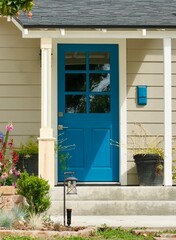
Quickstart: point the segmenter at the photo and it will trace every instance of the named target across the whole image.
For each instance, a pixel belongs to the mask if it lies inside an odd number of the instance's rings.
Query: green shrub
[[[28,209],[30,213],[40,214],[40,213],[44,212],[50,207],[51,203],[49,195],[49,191],[50,187],[47,181],[44,179],[37,176],[31,175],[30,177],[28,173],[24,172],[25,173],[22,173],[17,181],[17,188],[18,194],[19,194],[25,197],[28,204]]]

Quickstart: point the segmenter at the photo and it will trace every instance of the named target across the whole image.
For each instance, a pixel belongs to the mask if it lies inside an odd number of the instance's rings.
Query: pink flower
[[[20,171],[17,171],[16,169],[15,174],[17,176],[21,175],[20,174]]]
[[[11,174],[13,174],[13,170],[11,169],[10,168],[9,174],[13,175]]]
[[[1,179],[5,179],[8,178],[8,174],[4,172],[1,176]]]
[[[14,124],[10,123],[6,125],[6,130],[8,131],[12,131],[13,129],[13,125]]]

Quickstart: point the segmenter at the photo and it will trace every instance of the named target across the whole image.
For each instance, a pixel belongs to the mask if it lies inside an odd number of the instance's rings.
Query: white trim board
[[[171,59],[171,48],[172,50],[171,43],[171,39],[166,37],[163,41],[164,61],[164,185],[167,186],[172,186],[172,83],[171,78],[172,80]]]
[[[162,39],[168,37],[174,39],[176,38],[176,31],[171,31],[173,32],[167,31],[157,31],[147,32],[146,36],[142,36],[141,32],[135,31],[110,31],[106,33],[93,31],[66,31],[65,36],[60,35],[60,31],[53,31],[49,30],[43,31],[44,30],[39,31],[37,30],[33,31],[28,29],[28,33],[25,29],[22,32],[23,39],[24,38],[51,38],[56,39],[60,38],[62,42],[62,39],[80,39],[78,38],[87,39],[93,39],[97,38],[102,39],[126,39],[124,38],[131,39]]]
[[[59,29],[54,31],[50,30],[44,30],[46,31],[40,30],[28,30],[28,34],[25,34],[24,30],[23,32],[23,38],[48,38],[50,37],[56,39],[56,38],[65,39],[76,39],[80,38],[85,39],[93,39],[97,38],[104,39],[125,39],[123,38],[132,39],[162,39],[167,37],[172,38],[176,38],[176,31],[147,31],[145,36],[142,35],[141,31],[135,30],[137,31],[117,31],[119,30],[113,31],[103,32],[99,32],[92,30],[93,31],[87,30],[65,30],[65,34],[66,35],[62,36]]]

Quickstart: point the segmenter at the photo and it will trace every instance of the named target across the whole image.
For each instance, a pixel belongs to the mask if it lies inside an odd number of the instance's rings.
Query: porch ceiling
[[[176,0],[147,0],[149,1],[141,0],[133,0],[135,1],[127,0],[79,0],[75,1],[69,0],[35,0],[35,6],[33,10],[33,18],[28,18],[22,14],[17,20],[23,28],[83,28],[87,27],[94,28],[138,28],[176,28]]]

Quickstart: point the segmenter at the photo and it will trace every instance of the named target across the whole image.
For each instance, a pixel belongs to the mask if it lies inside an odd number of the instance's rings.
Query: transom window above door
[[[111,109],[111,83],[110,54],[109,52],[66,52],[65,55],[65,109],[65,113],[71,113],[69,114],[78,113],[110,113]]]

